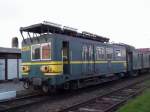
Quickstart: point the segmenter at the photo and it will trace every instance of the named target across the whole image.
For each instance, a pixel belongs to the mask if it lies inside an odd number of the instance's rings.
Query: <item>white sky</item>
[[[138,48],[143,47],[150,47],[150,0],[0,0],[0,47],[11,47],[11,38],[15,36],[19,37],[21,43],[22,38],[19,32],[19,28],[25,26],[41,22],[45,20],[73,27],[79,29],[79,31],[88,31],[103,36],[107,37],[111,39],[111,41],[124,43],[132,45]]]

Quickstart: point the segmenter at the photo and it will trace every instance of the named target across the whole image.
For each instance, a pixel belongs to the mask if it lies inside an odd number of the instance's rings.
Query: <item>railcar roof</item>
[[[94,34],[84,31],[81,33],[77,32],[77,29],[69,27],[64,26],[62,29],[62,25],[50,22],[43,21],[45,22],[37,24],[36,24],[29,26],[25,27],[21,27],[20,29],[21,35],[23,31],[24,32],[29,32],[41,34],[44,33],[54,33],[61,34],[65,35],[72,36],[76,37],[81,38],[92,40],[98,41],[101,42],[109,42],[109,38],[104,37]]]
[[[20,30],[21,31],[29,32],[38,33],[40,34],[41,33],[51,32],[56,31],[61,31],[61,27],[58,26],[54,24],[52,25],[45,24],[43,23],[38,23],[40,24],[36,24],[25,27],[21,27]]]

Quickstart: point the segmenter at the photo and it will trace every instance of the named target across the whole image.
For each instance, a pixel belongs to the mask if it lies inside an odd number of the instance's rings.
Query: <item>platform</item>
[[[18,97],[33,93],[34,92],[36,91],[29,89],[31,90],[24,89],[23,87],[23,83],[18,81],[19,82],[10,81],[8,82],[6,82],[0,83],[0,96],[1,98],[0,99],[4,99],[2,98],[7,99],[4,97],[8,97],[8,98],[12,96],[12,97],[16,96],[14,97]],[[13,92],[14,95],[12,95]]]
[[[14,91],[20,91],[25,90],[22,85],[22,82],[16,82],[18,83],[11,81],[8,82],[0,83],[0,94],[1,92]]]

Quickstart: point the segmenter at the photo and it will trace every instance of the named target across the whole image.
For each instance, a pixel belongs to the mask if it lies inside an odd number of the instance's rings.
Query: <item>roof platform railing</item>
[[[50,22],[44,21],[43,22],[43,23],[36,24],[26,27],[21,27],[20,29],[21,33],[22,31],[27,32],[38,33],[39,34],[49,32],[51,33],[60,32],[62,28],[61,29],[62,25]]]
[[[31,41],[32,42],[32,37],[39,37],[36,35],[39,35],[51,33],[62,33],[62,25],[60,24],[50,22],[46,21],[43,21],[42,23],[31,25],[32,26],[22,27],[20,28],[20,32],[23,38],[23,39],[25,43],[25,38],[23,33],[26,32],[27,32],[27,34]],[[31,38],[31,34],[29,33],[33,33],[33,34]]]

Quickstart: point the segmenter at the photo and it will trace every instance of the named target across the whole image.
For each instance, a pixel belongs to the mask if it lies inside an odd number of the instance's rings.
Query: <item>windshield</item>
[[[45,43],[47,44],[43,44],[41,47],[42,55],[42,59],[50,59],[51,57],[51,52],[50,54],[51,48],[49,43]]]
[[[31,54],[32,56],[31,57],[33,61],[36,60],[50,60],[51,58],[51,43],[42,43],[44,44],[40,44],[32,45],[32,50],[31,51],[32,53]]]
[[[33,45],[32,48],[32,60],[36,60],[40,59],[41,55],[40,57],[40,45]]]

